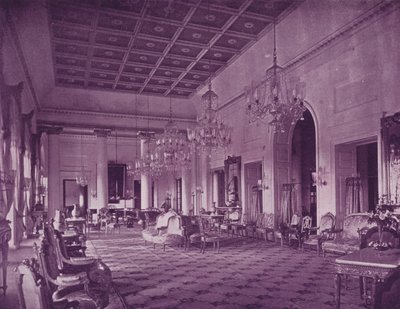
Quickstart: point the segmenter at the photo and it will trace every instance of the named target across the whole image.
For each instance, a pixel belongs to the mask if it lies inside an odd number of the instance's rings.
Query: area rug
[[[282,247],[271,242],[248,238],[234,238],[221,244],[220,253],[214,252],[210,246],[203,255],[198,248],[192,247],[188,253],[178,247],[167,247],[165,251],[160,247],[145,246],[138,229],[123,229],[120,234],[106,235],[90,240],[92,253],[100,257],[112,270],[114,287],[125,308],[230,308],[306,309],[317,308],[334,308],[334,276],[333,257],[324,258],[317,255],[315,251],[302,252],[294,248]],[[358,278],[348,280],[349,288],[342,293],[342,309],[365,308],[359,295]]]

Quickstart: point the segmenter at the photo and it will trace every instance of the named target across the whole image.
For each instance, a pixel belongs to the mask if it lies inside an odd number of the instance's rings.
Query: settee
[[[325,241],[322,244],[322,249],[324,257],[327,251],[328,252],[339,254],[347,254],[359,250],[361,245],[361,234],[367,230],[375,225],[375,224],[368,223],[369,216],[368,213],[354,213],[346,216],[344,220],[342,229],[335,229],[330,232],[335,234],[334,239]]]

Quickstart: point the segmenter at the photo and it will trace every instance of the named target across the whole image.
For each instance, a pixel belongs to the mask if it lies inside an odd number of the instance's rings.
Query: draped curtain
[[[346,215],[350,214],[355,213],[361,212],[362,198],[362,182],[360,177],[348,177],[350,178],[346,178]]]
[[[295,184],[283,184],[283,186],[281,194],[281,212],[280,214],[281,218],[281,222],[289,224],[293,215],[296,211],[297,210],[296,199],[296,191]]]
[[[257,213],[258,214],[262,212],[261,207],[261,200],[260,193],[257,186],[254,186],[252,189],[252,199],[250,208],[248,214],[248,220],[251,222],[256,222],[257,217]]]

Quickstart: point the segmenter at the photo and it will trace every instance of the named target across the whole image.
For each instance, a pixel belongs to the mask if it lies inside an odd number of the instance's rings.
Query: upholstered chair
[[[21,309],[53,309],[76,308],[83,308],[92,309],[96,308],[96,302],[83,290],[70,291],[72,293],[67,293],[62,297],[52,299],[50,292],[46,286],[45,282],[39,272],[39,264],[36,259],[32,258],[33,259],[26,259],[15,269],[16,273],[16,279],[18,292],[18,296]]]
[[[336,235],[334,239],[325,241],[322,244],[322,249],[324,257],[326,252],[330,252],[338,254],[347,254],[359,250],[361,245],[361,239],[360,235],[361,231],[366,230],[376,225],[368,223],[369,216],[368,213],[354,213],[346,216],[343,223],[343,229],[334,229],[332,232]]]
[[[302,247],[302,243],[304,238],[308,237],[309,234],[312,226],[312,218],[309,216],[304,216],[301,220],[301,224],[299,225],[292,224],[290,228],[289,227],[288,238],[289,245],[290,247],[292,241],[294,240],[298,242],[298,247],[300,248]]]
[[[272,241],[274,238],[274,214],[270,213],[267,213],[263,214],[262,219],[260,223],[260,226],[256,226],[255,231],[255,233],[258,238],[259,234],[264,240],[268,240],[268,235],[271,234],[272,236]]]
[[[185,238],[184,231],[182,227],[181,218],[179,215],[169,217],[167,225],[165,229],[161,229],[158,234],[152,237],[151,242],[154,244],[152,245],[161,244],[163,247],[164,252],[166,246],[183,246]]]
[[[248,221],[246,224],[246,232],[247,236],[256,237],[256,230],[258,227],[262,227],[262,223],[264,219],[264,213],[258,213],[256,216],[256,220],[257,221],[253,222]]]
[[[302,249],[304,252],[304,246],[306,245],[316,247],[318,256],[320,254],[321,246],[322,242],[329,240],[333,240],[334,236],[332,232],[335,226],[335,217],[332,213],[328,212],[321,217],[320,223],[319,227],[315,228],[311,228],[311,231],[317,232],[319,234],[309,235],[303,239],[302,245]]]

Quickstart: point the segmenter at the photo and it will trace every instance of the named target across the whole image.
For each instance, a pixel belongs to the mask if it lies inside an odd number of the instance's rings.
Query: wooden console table
[[[361,277],[368,277],[373,279],[371,298],[372,308],[376,309],[381,308],[381,299],[382,293],[381,289],[385,280],[400,269],[400,249],[392,249],[385,251],[379,251],[372,248],[365,248],[347,255],[340,257],[335,260],[335,299],[336,307],[340,309],[341,276],[345,275],[349,275]],[[360,285],[360,291],[364,292],[364,288]],[[363,296],[366,297],[365,292]]]

